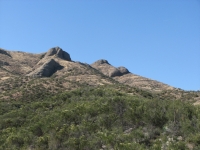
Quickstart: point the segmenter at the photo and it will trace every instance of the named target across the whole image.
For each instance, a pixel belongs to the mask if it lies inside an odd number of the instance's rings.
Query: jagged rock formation
[[[105,75],[110,77],[121,76],[125,74],[129,73],[128,69],[127,69],[124,67],[120,67],[116,68],[109,64],[110,63],[106,60],[102,59],[100,60],[99,60],[95,62],[92,64],[91,65],[92,67],[98,70],[104,74]]]
[[[53,59],[51,59],[45,63],[40,67],[35,70],[29,74],[28,75],[28,76],[37,77],[50,77],[52,75],[58,70],[62,69],[63,67]]]
[[[55,48],[51,48],[45,55],[44,58],[48,58],[47,57],[55,55],[56,56],[59,58],[63,59],[64,60],[71,61],[70,55],[66,52],[64,51],[59,47],[53,47]]]

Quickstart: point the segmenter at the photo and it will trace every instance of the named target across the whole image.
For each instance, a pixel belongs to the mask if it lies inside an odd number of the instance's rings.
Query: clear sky
[[[136,74],[168,84],[172,86],[186,90],[200,90],[200,0],[107,0],[0,0],[0,47],[9,50],[16,50],[34,53],[38,53],[45,52],[52,47],[58,46],[69,53],[74,61],[80,61],[90,64],[100,59],[107,59],[109,63],[116,67],[120,66],[124,66],[129,69],[132,73]]]

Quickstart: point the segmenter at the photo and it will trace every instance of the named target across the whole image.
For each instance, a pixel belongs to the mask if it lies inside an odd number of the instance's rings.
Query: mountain
[[[108,61],[106,60],[99,60],[92,64],[91,65],[92,67],[98,70],[105,75],[111,77],[115,80],[123,84],[125,84],[131,86],[145,89],[154,91],[171,90],[176,89],[170,86],[157,81],[153,80],[143,77],[134,74],[129,72],[127,68],[123,67],[122,66],[117,68],[108,63]]]
[[[69,54],[58,47],[54,47],[47,52],[43,54],[32,54],[21,52],[8,51],[1,49],[0,53],[1,63],[1,80],[3,80],[13,76],[20,76],[43,77],[49,77],[53,75],[57,75],[60,76],[64,75],[68,75],[71,70],[74,74],[81,73],[82,75],[86,74],[90,75],[92,70],[96,69],[98,72],[119,82],[127,85],[140,88],[147,89],[154,91],[160,91],[170,89],[175,89],[170,86],[157,81],[153,80],[133,74],[129,72],[127,68],[123,67],[119,67],[117,68],[109,64],[107,60],[99,60],[90,65],[72,61]],[[90,78],[98,78],[93,76]]]
[[[55,47],[50,49],[45,53],[38,54],[34,54],[17,51],[9,51],[4,49],[0,49],[0,77],[1,93],[9,92],[9,90],[14,88],[12,82],[17,82],[21,79],[21,83],[18,83],[21,88],[33,80],[36,81],[38,80],[47,81],[53,77],[56,79],[62,80],[62,88],[58,87],[61,91],[64,87],[64,90],[74,89],[80,86],[76,84],[84,84],[92,86],[105,85],[113,85],[117,84],[126,85],[130,88],[135,88],[149,92],[155,94],[169,97],[177,99],[181,99],[182,98],[190,100],[196,101],[200,100],[198,96],[194,96],[199,92],[187,91],[181,90],[155,80],[144,77],[131,73],[127,68],[123,67],[115,67],[110,64],[107,60],[102,59],[97,61],[90,65],[85,63],[77,62],[73,61],[70,55],[59,47]],[[56,90],[53,90],[57,84],[52,82],[52,90],[56,92]],[[49,84],[43,83],[45,89]],[[77,85],[71,86],[72,82]],[[14,89],[19,91],[19,88]]]
[[[199,127],[200,113],[199,105],[200,101],[200,91],[186,91],[172,87],[172,86],[131,73],[127,68],[121,66],[117,67],[112,66],[107,60],[102,59],[90,64],[73,61],[70,55],[59,47],[53,47],[45,53],[39,54],[34,54],[17,51],[10,51],[0,48],[0,149],[24,149],[38,150],[42,149],[57,150],[70,149],[91,150],[99,149],[103,150],[110,149],[139,149],[143,150],[148,149],[199,149],[200,129]]]

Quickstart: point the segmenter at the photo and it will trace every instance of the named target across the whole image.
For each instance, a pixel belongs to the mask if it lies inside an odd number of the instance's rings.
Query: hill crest
[[[5,93],[9,92],[15,98],[17,93],[17,95],[21,95],[24,88],[27,88],[30,93],[32,89],[29,84],[35,81],[38,85],[40,81],[42,86],[45,90],[49,90],[53,92],[57,92],[59,88],[59,90],[70,90],[75,89],[81,86],[93,86],[112,85],[117,89],[123,90],[116,85],[124,86],[122,87],[130,89],[130,94],[137,93],[136,91],[144,90],[153,93],[159,93],[162,95],[176,99],[184,98],[189,99],[193,97],[192,99],[196,101],[200,101],[200,97],[198,93],[181,90],[168,85],[161,82],[144,77],[131,73],[127,68],[123,67],[115,67],[110,64],[107,60],[103,59],[98,60],[90,65],[85,63],[77,62],[73,61],[70,55],[59,47],[53,47],[45,53],[38,54],[34,54],[17,51],[8,51],[4,49],[0,49],[0,93]],[[140,89],[135,91],[134,89]]]
[[[1,68],[1,80],[15,76],[20,76],[43,77],[50,77],[53,75],[61,76],[66,75],[71,77],[68,78],[74,78],[69,71],[73,72],[74,75],[79,74],[80,75],[76,75],[77,80],[81,79],[82,80],[86,80],[80,76],[86,76],[92,79],[99,77],[101,73],[106,76],[115,80],[116,81],[130,86],[152,90],[160,91],[168,89],[173,89],[173,87],[154,80],[139,76],[132,73],[126,68],[122,66],[118,67],[112,66],[107,60],[103,59],[98,60],[92,64],[87,66],[87,67],[81,63],[76,62],[72,61],[70,54],[69,54],[60,47],[54,47],[49,49],[46,53],[38,54],[33,54],[21,52],[8,51],[0,48]],[[96,76],[90,72],[94,72],[94,68],[98,72]]]

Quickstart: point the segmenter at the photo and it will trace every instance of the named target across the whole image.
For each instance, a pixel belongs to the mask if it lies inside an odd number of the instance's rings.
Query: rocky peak
[[[95,65],[108,64],[110,65],[108,61],[104,59],[101,59],[93,63]]]
[[[46,57],[53,56],[54,55],[62,59],[69,61],[71,61],[70,55],[68,53],[64,51],[59,47],[54,47],[50,49],[49,49],[45,56]]]

